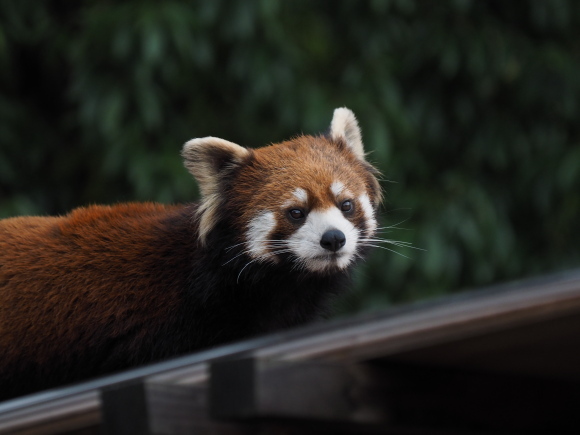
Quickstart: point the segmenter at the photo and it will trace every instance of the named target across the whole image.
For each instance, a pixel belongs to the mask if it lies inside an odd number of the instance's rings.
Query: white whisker
[[[393,240],[389,239],[369,238],[363,238],[359,240],[363,244],[367,244],[369,247],[368,242],[375,243],[386,243],[391,244],[398,247],[415,249],[416,250],[427,251],[424,249],[412,246],[411,242]]]
[[[251,264],[257,262],[261,262],[268,259],[269,258],[279,254],[288,253],[292,251],[289,249],[280,249],[275,251],[274,251],[264,254],[259,257],[253,259],[244,265],[237,276],[236,283],[239,283],[239,279],[243,271]],[[240,255],[242,254],[238,254],[238,256]]]
[[[224,263],[221,265],[224,266],[242,255],[246,254],[250,252],[250,250],[245,250],[235,255],[235,256]]]
[[[260,242],[264,242],[268,243],[273,242],[278,242],[282,243],[286,242],[286,240],[270,239],[258,239],[255,241]],[[249,243],[246,241],[225,248],[225,251],[228,251],[238,246],[243,245]]]
[[[286,240],[270,239],[260,239],[261,242],[265,242],[267,244],[267,248],[271,248],[284,247],[286,246]],[[237,254],[232,258],[221,265],[224,266],[234,260],[240,256],[251,252],[250,248],[243,251]],[[232,249],[241,245],[247,244],[247,242],[242,242],[231,246],[225,249],[226,252]]]
[[[381,246],[369,244],[368,244],[364,246],[368,246],[377,248],[384,249],[388,251],[392,252],[396,254],[404,257],[408,259],[412,259],[411,258],[394,250]]]
[[[229,247],[225,248],[225,251],[228,251],[238,246],[243,245],[247,242],[242,242],[237,244],[236,244]]]
[[[245,264],[243,268],[240,271],[237,277],[236,282],[237,283],[239,283],[239,279],[241,275],[245,268],[251,264],[252,263],[259,260],[261,258],[258,258],[254,259]]]

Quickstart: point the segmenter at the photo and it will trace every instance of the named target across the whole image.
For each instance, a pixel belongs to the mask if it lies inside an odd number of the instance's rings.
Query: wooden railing
[[[79,433],[124,434],[383,433],[580,433],[580,270],[462,294],[431,302],[415,304],[355,318],[324,323],[214,349],[70,387],[53,390],[0,404],[0,433],[21,434]]]

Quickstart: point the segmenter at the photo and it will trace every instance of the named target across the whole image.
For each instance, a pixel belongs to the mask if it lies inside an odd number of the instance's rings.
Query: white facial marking
[[[271,233],[274,229],[276,225],[276,221],[274,213],[269,211],[264,211],[256,216],[250,221],[246,235],[248,250],[251,257],[258,258],[268,253],[268,242]]]
[[[346,189],[343,183],[336,181],[332,183],[330,187],[331,191],[337,199],[342,195],[345,198],[352,198],[353,196],[352,192],[350,190]]]
[[[377,227],[377,222],[374,216],[374,210],[372,206],[369,198],[367,194],[362,194],[364,195],[359,196],[358,201],[362,208],[369,234],[369,235],[374,233]]]
[[[322,271],[335,267],[342,269],[346,268],[354,258],[359,237],[359,230],[334,206],[324,210],[314,210],[309,213],[304,223],[288,240],[288,246],[293,253],[302,263],[304,267],[312,271]],[[346,238],[346,244],[335,253],[323,248],[320,243],[322,237],[325,232],[334,229],[342,231]]]
[[[308,193],[304,189],[300,188],[296,188],[293,193],[293,199],[288,200],[282,204],[281,209],[285,209],[294,206],[302,205],[306,205],[308,200]]]
[[[331,184],[330,188],[335,197],[337,197],[341,194],[345,187],[344,184],[338,181],[336,181]]]
[[[300,188],[296,188],[293,193],[294,197],[299,201],[303,203],[306,203],[308,199],[308,195],[306,191],[304,189]]]

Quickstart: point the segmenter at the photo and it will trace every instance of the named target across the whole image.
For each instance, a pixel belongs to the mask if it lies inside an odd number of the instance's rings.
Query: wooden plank
[[[0,433],[15,435],[39,435],[68,433],[73,434],[81,431],[86,434],[100,433],[100,425],[101,417],[98,391],[89,391],[60,397],[45,393],[46,400],[28,404],[28,400],[18,400],[24,406],[4,406],[9,409],[0,415]]]
[[[212,420],[209,416],[207,397],[207,388],[205,383],[192,386],[155,384],[147,384],[147,400],[150,418],[151,433],[156,435],[177,434],[230,435],[243,435],[248,433],[248,428]]]
[[[500,334],[511,329],[524,328],[534,324],[550,322],[556,319],[580,315],[580,270],[569,273],[467,293],[422,304],[414,304],[410,306],[335,324],[332,328],[322,329],[317,333],[300,336],[292,340],[282,340],[276,344],[257,349],[254,353],[256,357],[283,360],[298,360],[309,359],[347,361],[353,362],[386,357],[432,346],[472,339],[494,333]]]
[[[215,362],[211,367],[210,390],[210,408],[212,416],[219,419],[288,419],[333,421],[363,423],[382,423],[389,417],[379,405],[366,394],[361,396],[362,401],[355,406],[350,393],[354,389],[369,390],[369,382],[383,382],[379,376],[369,373],[372,368],[350,367],[338,365],[305,362],[297,363],[259,361],[254,359]]]
[[[100,391],[116,385],[143,381],[149,378],[174,379],[177,384],[183,379],[188,380],[193,375],[199,377],[199,374],[205,372],[206,361],[227,356],[241,355],[250,352],[260,346],[271,344],[280,339],[276,336],[267,336],[209,350],[134,369],[78,384],[50,390],[6,401],[0,403],[0,434],[37,435],[84,432],[91,433],[96,431],[100,433],[101,417],[101,404]]]
[[[246,428],[211,420],[208,416],[205,384],[190,386],[144,382],[132,382],[106,388],[102,393],[103,410],[102,433],[109,435],[154,435],[187,434],[220,435],[242,435],[248,432]]]
[[[480,370],[580,381],[580,314],[567,316],[503,330],[451,342],[441,343],[414,349],[382,358],[391,361],[397,361],[403,363],[423,364],[462,368],[469,370]]]
[[[466,433],[473,431],[489,431],[493,433],[576,433],[580,423],[580,383],[417,366],[288,362],[244,359],[212,363],[210,383],[210,409],[213,417],[226,421],[306,423],[328,424],[335,428],[349,428],[346,430],[378,430],[387,432],[412,431],[425,434],[443,431]]]

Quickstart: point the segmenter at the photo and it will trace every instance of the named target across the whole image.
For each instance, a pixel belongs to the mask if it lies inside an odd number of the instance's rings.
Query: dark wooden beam
[[[228,435],[241,435],[245,433],[246,428],[211,420],[208,416],[206,388],[205,384],[191,386],[150,382],[134,382],[105,388],[102,392],[102,433],[109,435],[158,435],[181,434]]]
[[[487,431],[494,433],[576,433],[580,424],[580,383],[489,373],[482,373],[423,366],[406,366],[386,364],[337,364],[309,362],[288,362],[242,359],[242,360],[214,362],[211,367],[210,390],[210,412],[217,419],[242,422],[272,421],[325,423],[337,427],[381,430],[390,433],[405,431],[428,434],[449,431],[456,433]]]

